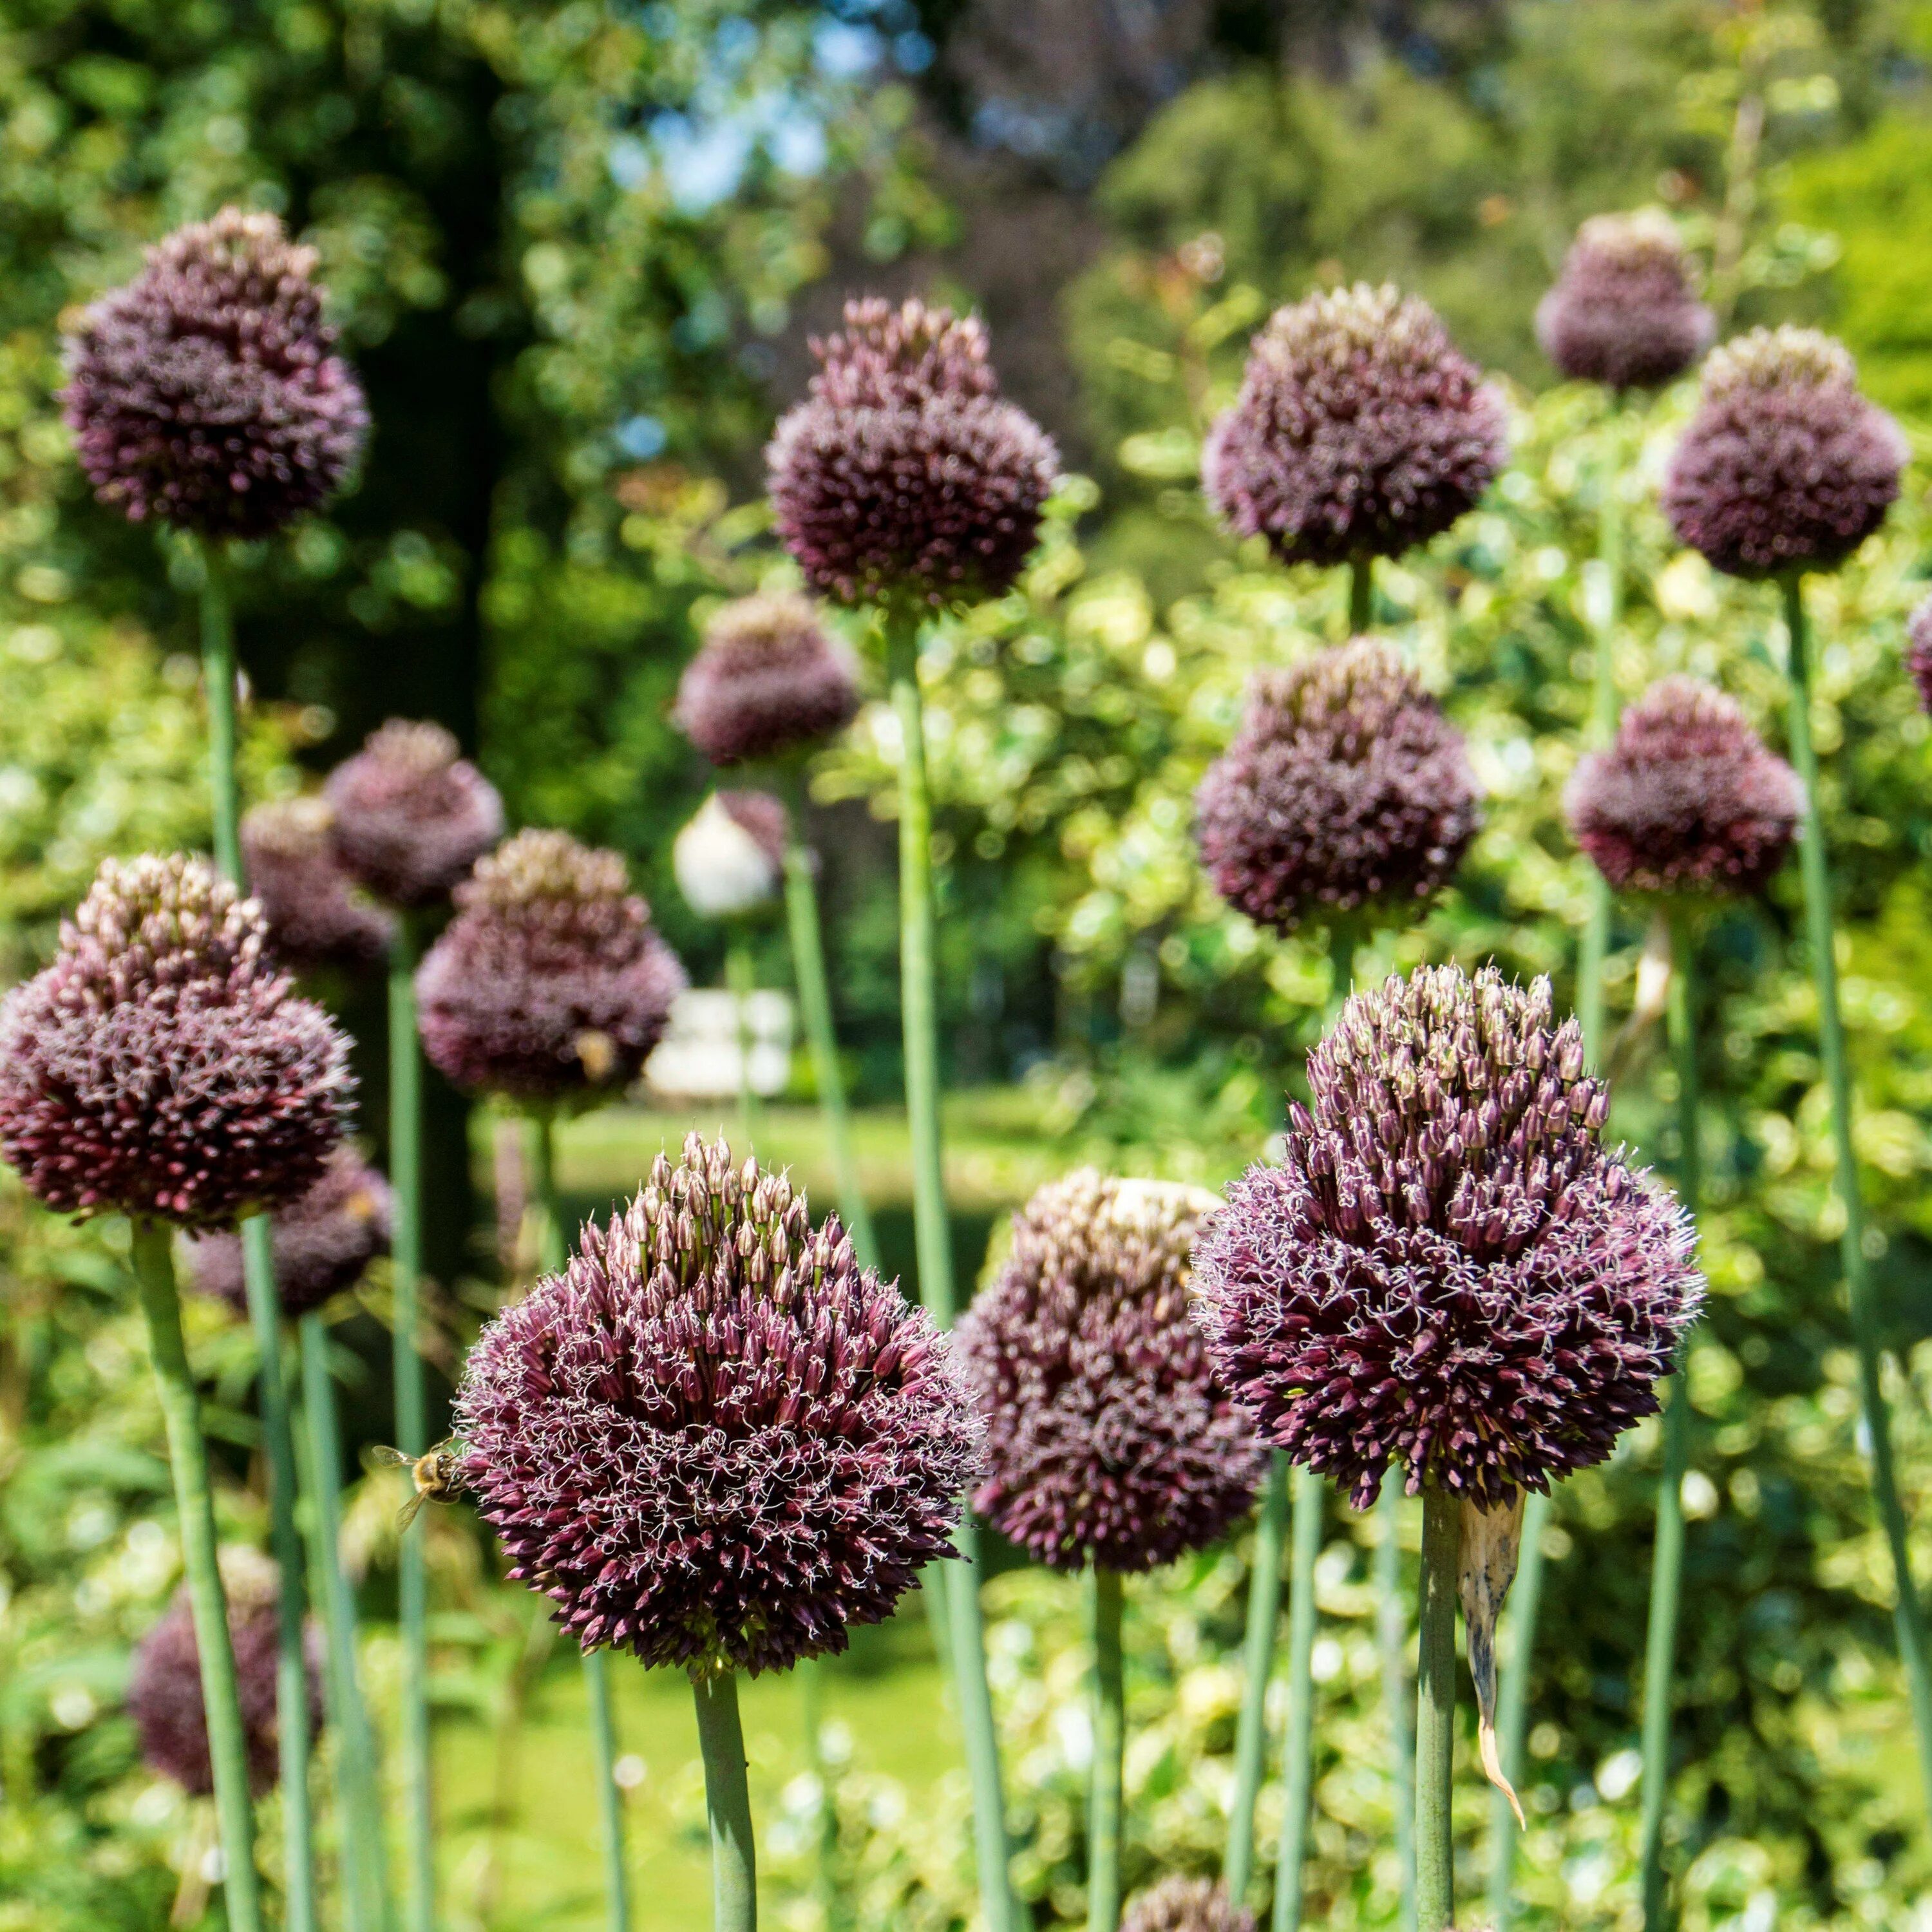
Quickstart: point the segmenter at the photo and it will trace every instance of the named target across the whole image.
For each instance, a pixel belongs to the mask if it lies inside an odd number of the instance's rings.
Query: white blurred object
[[[672,856],[674,874],[680,891],[694,910],[706,917],[720,919],[740,916],[770,902],[777,895],[782,878],[779,865],[756,838],[734,818],[718,794],[713,793],[676,837]]]
[[[644,1076],[651,1088],[669,1099],[686,1100],[735,1099],[740,1090],[741,1055],[738,1000],[729,990],[690,988],[673,1002],[665,1035],[645,1064]],[[766,1099],[783,1092],[789,1084],[794,1025],[792,1001],[786,993],[770,988],[753,992],[745,1001],[745,1030],[750,1036],[750,1084],[753,1093]]]

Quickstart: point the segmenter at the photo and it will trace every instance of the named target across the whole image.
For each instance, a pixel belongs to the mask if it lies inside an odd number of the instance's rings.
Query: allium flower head
[[[1222,1886],[1204,1879],[1175,1876],[1164,1880],[1128,1901],[1119,1932],[1256,1932],[1256,1921],[1252,1912],[1229,1900]]]
[[[332,495],[358,455],[369,421],[362,392],[350,366],[333,352],[336,332],[323,320],[314,249],[290,244],[276,216],[226,208],[211,221],[186,225],[148,251],[142,273],[88,308],[67,344],[68,383],[62,397],[81,465],[99,497],[139,522],[151,516],[212,536],[265,536],[281,529]]]
[[[1690,1219],[1674,1200],[1601,1144],[1608,1093],[1587,1075],[1575,1020],[1552,1027],[1548,981],[1522,990],[1486,967],[1472,980],[1445,966],[1424,968],[1352,998],[1309,1062],[1311,1105],[1293,1104],[1282,1166],[1251,1167],[1196,1244],[1193,1262],[1216,1369],[1270,1439],[1295,1460],[1332,1476],[1366,1508],[1392,1459],[1404,1462],[1411,1493],[1426,1484],[1490,1506],[1607,1457],[1619,1432],[1658,1407],[1653,1389],[1702,1299]]]
[[[495,789],[460,752],[454,736],[436,724],[391,720],[370,735],[362,750],[334,769],[325,788],[335,856],[351,875],[384,903],[404,908],[421,908],[444,898],[501,836],[504,826],[502,802]]]
[[[60,1212],[118,1210],[198,1228],[226,1226],[250,1207],[270,1207],[302,1193],[316,1179],[347,1123],[352,1090],[346,1040],[320,1007],[295,995],[290,980],[268,957],[266,926],[255,902],[244,900],[202,860],[175,856],[104,862],[87,897],[62,931],[54,962],[0,1003],[0,1150],[40,1200]]]
[[[213,1780],[196,1641],[190,1603],[184,1589],[142,1640],[136,1652],[127,1699],[145,1763],[196,1797],[212,1794]],[[279,1776],[278,1707],[278,1624],[276,1596],[271,1585],[230,1592],[228,1615],[251,1791],[259,1798],[274,1787]],[[311,1629],[307,1670],[310,1736],[318,1734],[324,1720],[320,1676]]]
[[[1201,859],[1221,896],[1257,922],[1286,931],[1318,911],[1349,912],[1370,902],[1410,905],[1436,892],[1451,874],[1480,822],[1478,790],[1461,736],[1388,644],[1366,637],[1254,679],[1240,733],[1204,778],[1196,800]]]
[[[1189,1249],[1204,1210],[1219,1204],[1199,1191],[1151,1182],[1111,1180],[1087,1168],[1041,1188],[1016,1219],[1011,1256],[959,1325],[960,1348],[988,1430],[987,1476],[974,1504],[1003,1534],[1054,1569],[1143,1572],[1217,1540],[1250,1509],[1267,1461],[1251,1423],[1216,1383],[1201,1336],[1189,1318]]]
[[[1896,424],[1858,391],[1855,364],[1840,343],[1816,331],[1789,326],[1756,330],[1714,350],[1704,366],[1700,404],[1677,448],[1664,482],[1663,503],[1678,537],[1721,571],[1744,578],[1762,578],[1796,570],[1835,570],[1878,528],[1898,494],[1907,446]]]
[[[1283,562],[1335,564],[1360,556],[1394,556],[1442,532],[1478,501],[1507,457],[1503,404],[1456,349],[1434,311],[1418,297],[1362,284],[1318,292],[1278,310],[1254,341],[1238,397],[1212,428],[1202,453],[1203,487],[1231,531],[1240,536],[1264,536]]]
[[[275,952],[297,971],[332,967],[364,969],[381,961],[393,936],[394,922],[386,913],[360,896],[335,856],[332,836],[332,814],[323,798],[310,796],[263,803],[244,814],[240,826],[241,845],[250,890],[262,909]]]
[[[523,831],[478,863],[470,879],[456,890],[458,913],[425,956],[416,977],[421,1032],[427,1057],[457,1086],[532,1104],[581,1103],[618,1094],[634,1078],[663,1033],[672,1000],[686,982],[680,964],[652,927],[646,902],[628,890],[623,860],[614,851],[587,848],[562,831]]]
[[[1615,888],[1643,892],[1723,891],[1743,893],[1760,890],[1782,862],[1796,834],[1803,805],[1802,790],[1792,769],[1768,749],[1734,701],[1707,685],[1686,676],[1663,679],[1624,713],[1612,746],[1580,760],[1565,794],[1566,810],[1573,836]]]
[[[830,736],[844,728],[856,712],[860,700],[855,668],[847,650],[828,633],[809,600],[794,594],[742,598],[723,606],[706,628],[704,644],[682,678],[673,719],[706,757],[718,766],[769,758]]]
[[[682,893],[693,909],[704,916],[723,920],[743,916],[772,903],[782,888],[789,825],[784,806],[773,794],[760,791],[728,790],[712,794],[673,842],[673,872]]]
[[[676,1167],[662,1155],[626,1212],[585,1232],[578,1254],[486,1328],[470,1356],[455,1408],[463,1473],[521,1578],[550,1596],[580,1645],[623,1646],[649,1664],[757,1672],[845,1647],[848,1627],[883,1620],[928,1561],[949,1556],[962,1492],[978,1474],[980,1434],[950,1341],[871,1270],[861,1270],[835,1216],[813,1232],[804,1199],[788,1182],[691,1136]]]
[[[932,603],[1001,593],[1012,584],[1035,544],[1042,507],[1058,473],[1053,441],[1021,409],[1000,398],[981,324],[912,299],[898,307],[872,298],[846,304],[844,331],[811,345],[820,366],[806,398],[780,419],[766,452],[770,493],[780,536],[816,589],[846,602],[904,595]]]
[[[359,1280],[372,1258],[388,1250],[392,1228],[392,1196],[387,1180],[346,1143],[337,1147],[320,1177],[306,1192],[274,1211],[272,1217],[276,1286],[281,1310],[291,1320],[314,1310]],[[225,1231],[200,1235],[190,1241],[189,1252],[195,1286],[244,1315],[248,1310],[241,1240],[236,1234]]]
[[[1919,691],[1922,709],[1932,713],[1932,596],[1928,596],[1915,609],[1907,622],[1908,668]]]
[[[1714,317],[1696,297],[1676,226],[1660,210],[1647,209],[1630,214],[1598,216],[1584,222],[1565,260],[1562,274],[1539,304],[1535,320],[1539,343],[1558,370],[1571,380],[1597,382],[1617,391],[1660,388],[1692,367],[1709,346],[1714,332]]]

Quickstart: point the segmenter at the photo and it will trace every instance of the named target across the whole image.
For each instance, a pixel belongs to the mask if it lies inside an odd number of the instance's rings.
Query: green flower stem
[[[230,880],[242,884],[242,874],[238,838],[238,799],[236,774],[238,734],[235,700],[236,663],[231,602],[224,560],[217,544],[206,542],[198,548],[202,567],[200,608],[202,656],[208,723],[210,780],[214,851],[218,866]]]
[[[735,1672],[727,1671],[692,1679],[702,1760],[705,1771],[706,1804],[712,1863],[713,1932],[755,1932],[758,1920],[754,1834]]]
[[[629,1932],[631,1918],[626,1839],[622,1795],[614,1774],[618,1749],[608,1654],[599,1647],[581,1653],[591,1730],[604,1860],[608,1918],[612,1932]],[[529,1117],[532,1188],[538,1210],[539,1268],[544,1274],[560,1274],[566,1265],[570,1245],[563,1222],[556,1175],[554,1120],[548,1111],[535,1111]]]
[[[1666,1400],[1663,1427],[1663,1459],[1656,1505],[1652,1575],[1648,1623],[1642,1744],[1640,1887],[1646,1932],[1670,1932],[1662,1829],[1670,1781],[1674,1673],[1684,1533],[1682,1492],[1688,1460],[1690,1425],[1687,1342]],[[1676,1188],[1682,1204],[1694,1220],[1700,1208],[1700,1082],[1696,1023],[1696,943],[1689,916],[1679,908],[1670,916],[1674,968],[1669,992],[1668,1028],[1678,1082],[1678,1115],[1681,1147]]]
[[[419,1340],[422,1255],[422,1067],[414,987],[418,938],[409,914],[399,914],[390,957],[388,1003],[391,1122],[390,1175],[392,1192],[393,1359],[397,1448],[405,1455],[418,1457],[427,1450],[427,1400]],[[431,1733],[428,1696],[427,1580],[419,1512],[416,1522],[401,1536],[399,1552],[399,1603],[401,1643],[401,1758],[404,1782],[408,1932],[435,1932],[436,1884]]]
[[[1317,1616],[1314,1598],[1315,1568],[1321,1549],[1324,1488],[1319,1475],[1304,1467],[1295,1467],[1292,1482],[1292,1536],[1289,1582],[1288,1696],[1283,1754],[1284,1804],[1272,1921],[1274,1932],[1296,1932],[1302,1922],[1304,1882],[1312,1789],[1312,1729],[1314,1690],[1311,1662]]]
[[[1373,557],[1366,553],[1357,555],[1350,560],[1348,623],[1350,637],[1365,634],[1370,629],[1373,619]]]
[[[801,1659],[795,1667],[799,1684],[808,1768],[819,1791],[817,1869],[814,1886],[826,1928],[832,1932],[848,1922],[840,1894],[837,1867],[839,1832],[832,1771],[824,1749],[824,1696],[825,1672],[822,1658],[813,1657]]]
[[[1838,982],[1829,862],[1818,799],[1818,767],[1810,725],[1810,651],[1800,575],[1783,580],[1789,644],[1790,734],[1792,758],[1805,799],[1801,852],[1808,935],[1819,1005],[1820,1050],[1830,1097],[1836,1150],[1836,1183],[1845,1220],[1840,1248],[1859,1366],[1860,1394],[1874,1498],[1894,1568],[1896,1639],[1910,1690],[1925,1796],[1932,1802],[1932,1666],[1920,1604],[1910,1567],[1906,1522],[1897,1484],[1888,1405],[1883,1392],[1878,1307],[1864,1246],[1864,1210],[1853,1138],[1852,1094]]]
[[[1424,1487],[1424,1531],[1418,1622],[1420,1634],[1414,1804],[1418,1932],[1444,1932],[1454,1924],[1454,1874],[1451,1802],[1455,1721],[1456,1623],[1460,1541],[1460,1504],[1455,1495],[1428,1484]]]
[[[254,1828],[245,1738],[218,1551],[211,1482],[199,1400],[187,1355],[172,1261],[171,1230],[164,1224],[138,1220],[133,1223],[132,1262],[146,1322],[166,1434],[188,1586],[198,1652],[224,1871],[225,1901],[230,1932],[262,1932],[262,1903],[254,1856]]]
[[[820,912],[811,855],[802,842],[806,790],[801,777],[794,784],[790,814],[791,832],[784,859],[787,909],[796,991],[813,1061],[820,1108],[834,1170],[841,1216],[861,1267],[876,1269],[880,1264],[877,1242],[853,1149],[848,1111],[825,965]]]
[[[1123,1585],[1120,1572],[1096,1566],[1090,1573],[1090,1618],[1094,1649],[1094,1712],[1090,1785],[1088,1932],[1118,1932],[1122,1900],[1121,1888],[1125,1725],[1122,1648]]]
[[[1392,1466],[1384,1476],[1377,1504],[1378,1534],[1374,1569],[1378,1648],[1391,1752],[1396,1850],[1400,1874],[1402,1932],[1413,1932],[1415,1916],[1412,1706],[1406,1658],[1407,1618],[1401,1590],[1400,1508],[1403,1490],[1401,1474]]]
[[[885,613],[889,679],[902,740],[899,819],[902,1000],[907,1102],[914,1160],[916,1252],[921,1300],[937,1324],[950,1327],[956,1312],[948,1216],[944,1190],[936,1000],[935,914],[931,860],[931,810],[917,660],[920,613],[910,604],[897,604]],[[980,1888],[987,1932],[1013,1932],[1024,1918],[1011,1888],[1000,1762],[985,1660],[982,1618],[978,1590],[980,1530],[969,1514],[955,1538],[964,1565],[941,1586],[950,1613],[953,1666],[973,1794]]]
[[[1254,1820],[1266,1742],[1266,1700],[1278,1621],[1282,1567],[1288,1510],[1289,1463],[1277,1450],[1271,1454],[1269,1474],[1258,1516],[1246,1616],[1244,1657],[1244,1686],[1235,1742],[1234,1786],[1223,1874],[1228,1898],[1239,1905],[1246,1895],[1252,1871]]]
[[[740,1133],[746,1144],[742,1152],[752,1153],[761,1134],[760,1108],[752,1080],[752,1059],[754,1040],[749,1006],[756,988],[755,970],[748,933],[741,920],[730,927],[726,956],[726,981],[732,995],[738,1055],[738,1102]]]
[[[387,1884],[385,1815],[380,1798],[374,1736],[360,1682],[356,1603],[340,1559],[342,1525],[341,1448],[334,1382],[328,1363],[328,1332],[319,1314],[310,1312],[298,1324],[307,1452],[304,1488],[310,1504],[310,1530],[327,1650],[327,1704],[337,1754],[338,1792],[346,1932],[388,1932],[394,1920]]]

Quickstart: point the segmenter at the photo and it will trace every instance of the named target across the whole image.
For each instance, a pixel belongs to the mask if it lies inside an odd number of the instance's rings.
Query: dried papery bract
[[[188,224],[148,250],[142,274],[88,308],[66,345],[68,381],[62,398],[81,466],[100,498],[138,522],[152,517],[210,536],[268,536],[321,504],[339,488],[360,452],[369,422],[354,372],[334,351],[335,332],[323,319],[314,250],[290,244],[275,215],[225,208],[211,221]]]
[[[276,953],[297,972],[332,968],[357,970],[372,968],[382,960],[393,938],[393,920],[361,896],[335,856],[331,830],[332,814],[322,797],[309,796],[266,803],[252,808],[241,820],[240,842],[248,887],[261,906]]]
[[[1583,223],[1566,257],[1561,274],[1539,304],[1535,320],[1538,340],[1554,366],[1570,380],[1595,382],[1617,392],[1660,388],[1690,368],[1711,346],[1715,318],[1697,296],[1676,226],[1660,209],[1594,217]]]
[[[1282,562],[1332,565],[1370,556],[1394,556],[1441,533],[1478,502],[1507,458],[1506,423],[1502,401],[1455,346],[1430,305],[1390,286],[1356,286],[1318,292],[1278,310],[1254,340],[1238,400],[1215,423],[1202,452],[1202,486],[1228,529],[1238,536],[1263,536]]]
[[[710,761],[720,766],[770,758],[806,747],[842,730],[856,713],[860,701],[856,667],[848,651],[829,632],[810,600],[795,594],[772,594],[739,598],[722,607],[706,626],[703,645],[682,676],[672,719]]]
[[[1128,1901],[1119,1932],[1256,1932],[1254,1914],[1228,1899],[1224,1888],[1205,1878],[1168,1876]]]
[[[695,911],[713,919],[740,919],[773,904],[782,889],[788,824],[784,805],[770,793],[736,790],[712,793],[674,840],[673,869],[681,892]]]

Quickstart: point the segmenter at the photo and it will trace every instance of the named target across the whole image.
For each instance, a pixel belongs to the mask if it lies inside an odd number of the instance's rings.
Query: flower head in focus
[[[1548,982],[1523,990],[1487,967],[1472,979],[1454,966],[1424,968],[1352,998],[1308,1062],[1311,1103],[1292,1105],[1282,1165],[1250,1168],[1206,1227],[1193,1252],[1199,1309],[1216,1370],[1269,1439],[1298,1462],[1331,1476],[1366,1508],[1392,1460],[1404,1463],[1411,1492],[1427,1484],[1488,1507],[1606,1458],[1622,1431],[1658,1408],[1654,1390],[1702,1299],[1691,1222],[1676,1202],[1601,1143],[1608,1093],[1586,1073],[1576,1022],[1552,1024]]]
[[[810,600],[795,595],[763,595],[738,599],[724,606],[706,626],[703,646],[682,677],[673,719],[711,762],[722,766],[769,758],[812,744],[842,730],[856,713],[860,701],[856,670],[848,652],[829,634]]]
[[[1696,296],[1676,225],[1660,210],[1645,209],[1631,214],[1596,216],[1582,224],[1558,278],[1540,303],[1535,319],[1538,340],[1552,364],[1570,380],[1596,382],[1616,391],[1658,388],[1690,368],[1710,346],[1715,318]]]
[[[1253,1913],[1229,1900],[1223,1886],[1205,1879],[1173,1875],[1128,1900],[1119,1932],[1256,1932]]]
[[[382,910],[361,897],[335,856],[331,830],[332,815],[324,799],[308,796],[266,802],[251,808],[240,823],[241,846],[250,890],[261,906],[278,956],[298,972],[328,968],[367,968],[382,960],[393,936],[394,921]]]
[[[275,215],[225,208],[212,220],[186,225],[149,250],[141,274],[88,308],[66,345],[68,381],[62,397],[80,464],[98,496],[138,522],[152,517],[212,536],[263,537],[280,530],[332,496],[356,460],[368,430],[368,411],[353,370],[334,350],[336,332],[323,320],[314,250],[290,244]]]
[[[470,761],[460,757],[454,736],[436,724],[391,720],[371,734],[362,749],[332,771],[324,788],[335,856],[350,875],[384,904],[408,910],[426,906],[444,898],[502,835],[504,815],[498,793]]]
[[[782,802],[771,793],[727,790],[712,794],[674,838],[673,850],[673,872],[686,901],[702,916],[722,920],[742,917],[771,904],[782,890],[790,821]]]
[[[578,1254],[486,1328],[469,1357],[456,1406],[463,1474],[520,1578],[551,1598],[561,1622],[585,1648],[605,1644],[698,1673],[778,1668],[846,1646],[848,1628],[885,1618],[926,1563],[950,1555],[962,1492],[978,1474],[981,1435],[950,1340],[856,1260],[835,1216],[813,1232],[805,1200],[786,1180],[692,1136],[675,1166],[662,1155],[626,1212],[585,1232]]]

